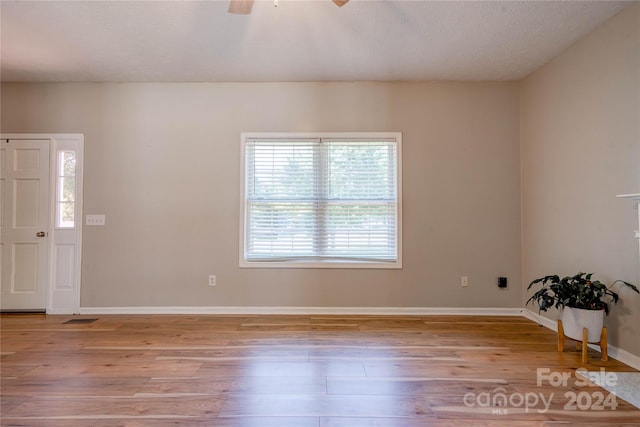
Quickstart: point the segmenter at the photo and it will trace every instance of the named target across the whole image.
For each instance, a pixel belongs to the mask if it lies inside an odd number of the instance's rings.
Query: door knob
[[[37,232],[36,235],[38,237],[45,237],[46,235],[47,234],[43,231],[39,231],[41,232]]]

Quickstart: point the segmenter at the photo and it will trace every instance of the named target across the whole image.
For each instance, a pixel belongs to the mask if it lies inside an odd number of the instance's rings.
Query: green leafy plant
[[[574,276],[568,276],[561,278],[557,275],[549,275],[533,280],[529,285],[527,289],[540,283],[542,287],[527,300],[527,305],[531,302],[537,303],[540,311],[545,311],[554,306],[558,308],[570,307],[591,310],[605,310],[605,313],[609,313],[609,302],[616,304],[619,299],[619,295],[610,289],[617,283],[622,283],[636,292],[640,293],[636,286],[623,280],[616,280],[609,287],[597,280],[592,279],[593,273],[579,273]]]

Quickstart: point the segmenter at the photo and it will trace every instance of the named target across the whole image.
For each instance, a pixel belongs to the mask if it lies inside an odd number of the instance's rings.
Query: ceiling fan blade
[[[339,7],[341,7],[345,5],[349,0],[333,0],[334,4],[335,4]]]
[[[235,14],[241,14],[245,15],[251,13],[254,1],[255,0],[230,0],[228,11],[228,13]]]

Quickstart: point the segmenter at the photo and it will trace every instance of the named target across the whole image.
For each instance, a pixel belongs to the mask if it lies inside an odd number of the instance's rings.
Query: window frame
[[[240,173],[240,214],[239,267],[244,268],[308,268],[355,269],[402,269],[402,138],[401,132],[266,132],[241,132],[240,157],[241,162]],[[397,200],[396,207],[397,229],[397,259],[393,261],[361,260],[363,261],[330,259],[318,260],[248,260],[246,254],[247,238],[246,231],[248,223],[246,198],[247,192],[246,146],[248,141],[256,139],[341,139],[341,138],[358,140],[367,139],[394,139],[396,147],[396,184]]]

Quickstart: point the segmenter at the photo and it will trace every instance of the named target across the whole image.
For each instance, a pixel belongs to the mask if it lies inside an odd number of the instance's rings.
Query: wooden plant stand
[[[568,338],[576,341],[576,347],[578,351],[581,351],[583,364],[587,364],[588,336],[588,329],[583,327],[582,340],[578,340],[565,336],[563,327],[562,320],[558,320],[558,352],[564,352],[564,339]],[[599,343],[602,357],[602,361],[608,361],[607,342],[607,328],[603,326]]]

